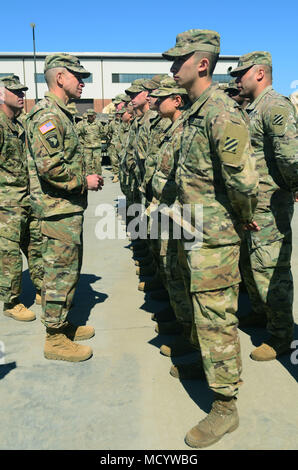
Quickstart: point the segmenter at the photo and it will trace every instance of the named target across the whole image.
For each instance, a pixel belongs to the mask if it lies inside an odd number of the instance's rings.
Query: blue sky
[[[37,51],[46,52],[50,51],[77,52],[162,52],[175,44],[175,38],[178,33],[193,28],[217,30],[221,36],[221,53],[226,55],[243,54],[256,50],[266,50],[271,52],[273,60],[273,68],[274,88],[281,93],[288,95],[294,91],[295,80],[298,89],[298,29],[297,25],[298,11],[297,1],[289,0],[275,2],[266,0],[232,1],[227,2],[212,0],[202,2],[198,0],[183,1],[151,0],[146,2],[113,0],[109,1],[91,0],[83,2],[77,0],[51,3],[32,0],[22,1],[16,0],[12,3],[6,2],[1,7],[0,48],[2,52],[17,51],[32,51],[32,33],[30,22],[36,23],[36,43]]]

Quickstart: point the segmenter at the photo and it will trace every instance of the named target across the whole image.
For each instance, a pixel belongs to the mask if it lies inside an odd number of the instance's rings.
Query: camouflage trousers
[[[201,278],[209,276],[209,286],[212,279],[214,288],[207,290],[201,283],[201,290],[196,291],[200,286],[192,287],[190,294],[192,305],[192,320],[191,343],[200,350],[205,373],[209,387],[215,392],[228,397],[237,396],[239,384],[242,382],[240,378],[242,367],[240,348],[240,342],[237,328],[238,324],[237,316],[239,284],[235,282],[235,277],[233,271],[238,267],[239,256],[229,258],[231,276],[228,280],[229,264],[221,267],[225,274],[225,280],[216,277],[217,271],[216,267],[210,272],[201,273]],[[186,287],[191,288],[192,262],[189,252],[184,250],[182,242],[178,240],[178,251],[179,261]],[[216,247],[216,256],[225,260],[228,247]],[[212,260],[204,260],[201,254],[202,267],[208,263],[212,266]],[[229,247],[232,254],[235,247]],[[197,271],[199,266],[194,263]]]
[[[291,232],[286,237],[266,245],[252,246],[250,234],[246,234],[241,247],[241,251],[240,262],[242,275],[246,286],[253,311],[256,313],[267,317],[267,328],[270,334],[281,339],[292,340],[294,327],[293,312],[293,280],[291,270],[291,257],[292,249]]]
[[[191,299],[188,291],[186,288],[181,269],[178,260],[178,240],[173,239],[173,227],[172,220],[169,219],[169,239],[160,239],[159,242],[160,248],[159,255],[160,271],[164,273],[165,281],[171,305],[178,321],[184,324],[191,324],[192,320],[192,308]]]
[[[112,173],[116,175],[118,175],[119,171],[119,162],[115,146],[113,145],[115,144],[110,144],[108,149],[108,153],[110,161],[112,168]]]
[[[14,304],[18,302],[18,298],[21,293],[22,275],[23,263],[21,250],[27,259],[31,279],[37,291],[41,290],[43,278],[42,249],[42,238],[39,220],[33,217],[30,207],[6,207],[0,209],[0,299],[6,303]]]
[[[100,147],[98,148],[86,148],[85,146],[84,151],[84,156],[86,164],[86,171],[87,175],[94,174],[102,175],[102,168],[101,164],[102,160],[102,152]]]
[[[41,320],[47,327],[58,328],[64,325],[67,320],[68,313],[72,305],[76,287],[79,279],[82,262],[82,240],[83,214],[79,214],[59,217],[52,217],[42,221],[41,228],[43,236],[43,250],[44,278],[42,288],[42,315]]]

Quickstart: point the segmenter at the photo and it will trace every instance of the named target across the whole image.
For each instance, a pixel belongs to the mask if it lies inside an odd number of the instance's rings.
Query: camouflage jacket
[[[75,123],[75,128],[78,135],[81,143],[83,143],[84,139],[83,138],[83,129],[86,122],[86,121],[87,120],[83,119],[77,123]]]
[[[157,152],[161,141],[164,135],[167,130],[171,125],[170,119],[165,118],[161,118],[159,114],[151,111],[152,115],[144,124],[140,129],[138,146],[139,150],[138,156],[141,172],[142,184],[144,180],[147,169],[149,155],[153,155]]]
[[[219,89],[218,85],[214,84],[207,88],[185,113],[184,126],[176,174],[176,179],[179,205],[189,204],[191,208],[191,226],[195,225],[195,215],[197,204],[203,208],[203,225],[202,242],[207,246],[223,246],[241,242],[235,227],[236,223],[246,223],[252,221],[258,185],[258,177],[254,167],[254,160],[251,156],[250,136],[245,122],[235,102]]]
[[[30,197],[32,206],[36,215],[40,218],[50,217],[55,215],[81,212],[87,207],[87,183],[82,149],[73,122],[72,115],[62,101],[55,95],[48,92],[42,100],[32,108],[27,119],[28,143],[28,153],[30,185]]]
[[[119,159],[122,156],[125,151],[128,142],[128,138],[130,127],[130,122],[121,122],[117,135],[114,142],[116,153]]]
[[[85,123],[82,127],[80,133],[81,139],[82,137],[83,146],[87,148],[100,148],[101,146],[101,141],[104,134],[104,126],[98,121],[96,120],[92,123],[91,123],[87,121]]]
[[[29,179],[25,143],[25,131],[22,125],[17,119],[13,120],[9,119],[4,112],[0,111],[0,206],[30,206],[29,195]]]
[[[280,239],[289,232],[293,208],[293,197],[291,192],[298,191],[298,148],[296,112],[293,105],[289,99],[279,94],[269,86],[246,108],[249,118],[250,124],[251,140],[259,178],[259,196],[254,218],[260,227],[260,232],[252,233],[251,237],[254,245],[265,244]]]
[[[152,179],[152,185],[153,195],[158,202],[170,206],[174,203],[177,196],[177,188],[175,178],[175,176],[181,143],[181,138],[183,130],[183,113],[170,127],[164,136],[159,150],[155,155],[154,173]]]
[[[162,118],[159,116],[154,119],[152,125],[147,147],[147,153],[145,163],[145,172],[142,185],[145,192],[146,188],[151,180],[155,170],[160,147],[166,135],[168,130],[171,128],[172,124],[171,120],[167,118]]]
[[[129,135],[127,148],[125,157],[126,165],[130,172],[133,170],[133,176],[138,186],[141,184],[144,171],[143,171],[146,152],[146,139],[143,137],[148,133],[144,130],[149,124],[150,119],[154,118],[158,115],[155,111],[147,110],[141,117],[137,117],[133,122]]]

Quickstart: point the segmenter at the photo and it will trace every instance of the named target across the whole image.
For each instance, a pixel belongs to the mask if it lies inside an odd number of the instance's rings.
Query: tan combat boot
[[[136,269],[136,274],[140,276],[154,276],[156,272],[156,266],[153,264],[145,266],[138,266]]]
[[[180,380],[189,380],[206,379],[201,359],[197,361],[197,362],[185,364],[177,364],[172,366],[170,370],[170,375],[175,378],[177,378]]]
[[[167,307],[160,311],[151,315],[151,319],[154,321],[159,322],[163,322],[174,321],[176,318],[172,307],[170,306]]]
[[[271,336],[266,342],[261,345],[251,352],[250,356],[253,360],[258,361],[268,361],[276,359],[280,355],[288,353],[291,351],[291,340],[286,340],[278,338]]]
[[[164,288],[163,284],[160,278],[155,277],[151,280],[150,280],[142,282],[139,283],[138,288],[139,291],[148,292],[156,290],[159,290]]]
[[[36,319],[36,315],[30,310],[26,308],[23,304],[19,303],[13,306],[11,304],[5,303],[4,304],[3,314],[8,317],[10,317],[18,321],[23,321],[28,322],[32,321]]]
[[[188,432],[185,437],[185,443],[191,447],[202,448],[210,446],[220,440],[226,433],[230,433],[237,429],[239,425],[239,418],[235,402],[235,398],[225,397],[217,395],[212,405],[211,412],[201,421]]]
[[[47,359],[58,360],[62,360],[72,362],[79,362],[84,361],[88,359],[92,356],[92,349],[88,346],[79,345],[68,338],[63,332],[63,328],[58,329],[52,328],[47,328],[46,339],[44,349],[44,357]]]
[[[42,304],[41,293],[42,292],[38,291],[36,292],[35,301],[36,305],[40,305]]]
[[[95,335],[95,329],[91,326],[86,325],[82,326],[76,326],[70,323],[68,323],[66,327],[63,330],[63,332],[67,337],[68,338],[73,341],[78,341],[87,340],[91,338]]]
[[[197,350],[190,342],[191,324],[186,324],[186,322],[183,326],[183,332],[181,336],[178,336],[176,340],[168,344],[163,344],[160,348],[160,353],[168,357],[173,357],[180,356],[196,352]]]
[[[168,335],[177,334],[181,334],[183,329],[183,328],[182,324],[175,319],[174,321],[162,322],[157,323],[155,327],[155,332],[159,334],[166,334],[164,335],[170,334]]]
[[[145,257],[139,258],[140,259],[135,259],[135,265],[138,266],[146,266],[152,264],[153,259],[151,254],[149,254]]]
[[[118,175],[114,175],[114,177],[112,181],[112,183],[116,183],[119,182],[119,178]]]

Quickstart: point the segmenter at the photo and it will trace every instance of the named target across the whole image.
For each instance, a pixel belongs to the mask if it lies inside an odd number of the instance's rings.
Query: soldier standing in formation
[[[96,112],[92,109],[88,109],[86,113],[87,119],[85,123],[80,130],[80,135],[84,149],[84,155],[87,175],[95,174],[102,175],[101,159],[102,161],[101,141],[104,134],[105,133],[103,124],[98,120],[96,118]]]
[[[254,217],[255,223],[261,229],[255,232],[247,232],[242,248],[241,259],[241,269],[252,307],[252,314],[240,322],[240,326],[267,326],[270,336],[265,342],[251,353],[251,358],[258,361],[266,361],[271,360],[290,350],[294,330],[293,311],[293,280],[290,267],[292,248],[291,220],[293,213],[293,193],[298,190],[298,174],[296,112],[290,100],[272,89],[272,60],[269,52],[256,51],[240,57],[238,65],[231,73],[236,79],[240,92],[238,96],[250,99],[250,104],[245,108],[248,114],[252,145],[259,178],[259,195]]]
[[[43,272],[41,256],[41,250],[42,240],[39,221],[32,214],[29,195],[29,180],[25,142],[25,130],[20,121],[16,118],[22,110],[24,105],[24,93],[28,88],[21,84],[17,76],[12,75],[3,77],[0,82],[0,86],[4,95],[0,105],[0,154],[1,158],[0,169],[0,298],[4,303],[4,315],[20,321],[31,321],[36,318],[34,313],[26,308],[20,301],[22,273],[22,258],[21,249],[27,257],[30,275],[36,289],[36,303],[40,303],[40,294],[43,277]]]
[[[176,182],[178,189],[177,201],[179,205],[189,204],[191,208],[191,225],[196,230],[196,206],[200,205],[203,210],[202,240],[192,244],[191,249],[187,240],[177,240],[180,261],[191,297],[193,309],[193,327],[201,352],[202,366],[210,388],[214,393],[214,400],[211,412],[197,425],[188,432],[185,439],[187,444],[193,447],[206,447],[217,441],[227,432],[231,432],[237,428],[239,423],[235,399],[238,393],[241,370],[240,343],[237,328],[237,304],[240,276],[238,267],[240,239],[236,227],[252,227],[254,207],[256,203],[257,177],[252,159],[249,135],[245,122],[234,104],[217,85],[212,85],[212,75],[220,50],[219,33],[207,30],[190,30],[177,35],[176,46],[162,54],[166,59],[174,61],[171,70],[174,79],[179,86],[186,88],[192,105],[185,116],[176,175]]]

